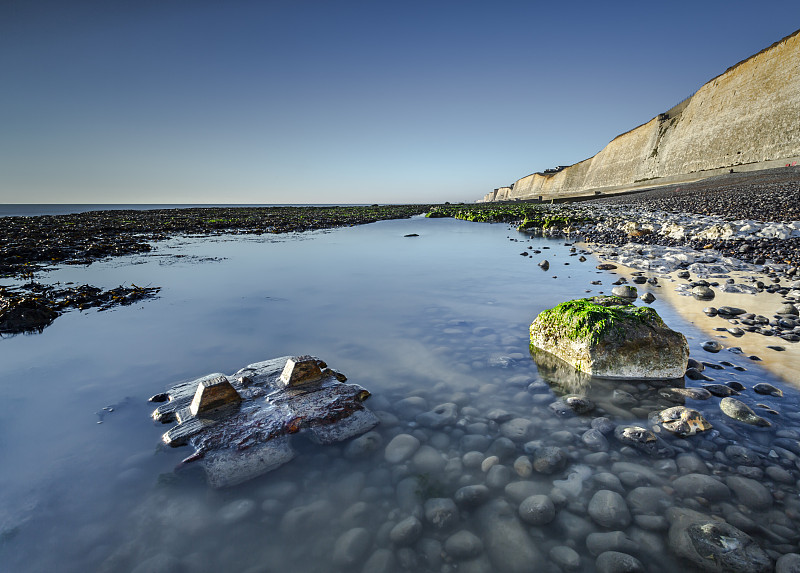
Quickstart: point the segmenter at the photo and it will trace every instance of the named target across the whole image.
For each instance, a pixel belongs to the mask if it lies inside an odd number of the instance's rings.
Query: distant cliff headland
[[[777,167],[798,160],[800,153],[800,29],[767,48],[730,68],[705,84],[689,98],[644,124],[616,137],[595,156],[570,166],[563,166],[523,177],[510,186],[496,189],[484,197],[485,202],[539,199],[546,200],[609,193],[696,180],[735,168],[739,170]]]

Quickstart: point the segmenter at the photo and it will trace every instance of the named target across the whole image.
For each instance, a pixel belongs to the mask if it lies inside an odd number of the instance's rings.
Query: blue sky
[[[591,157],[617,135],[665,111],[727,68],[798,29],[797,1],[602,2],[340,1],[3,0],[0,13],[0,203],[351,203],[472,201],[527,174]]]

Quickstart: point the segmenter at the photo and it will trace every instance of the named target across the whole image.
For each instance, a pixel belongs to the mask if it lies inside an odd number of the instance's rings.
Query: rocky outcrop
[[[601,296],[564,302],[539,314],[530,326],[530,339],[532,347],[551,353],[580,371],[602,378],[670,379],[683,378],[688,360],[688,345],[683,335],[668,328],[652,308],[634,306],[620,298],[611,296]]]
[[[702,172],[773,161],[777,167],[783,165],[779,160],[800,157],[800,124],[796,119],[800,114],[800,77],[795,71],[800,68],[800,29],[798,31],[734,66],[705,84],[691,97],[646,123],[618,136],[593,157],[565,168],[523,177],[510,186],[498,188],[484,197],[484,201],[495,201],[542,198],[546,200],[556,198],[695,180],[703,176]]]

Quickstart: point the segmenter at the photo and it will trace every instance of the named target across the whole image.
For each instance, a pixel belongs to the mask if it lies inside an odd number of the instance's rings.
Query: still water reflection
[[[563,241],[524,238],[503,226],[416,218],[324,232],[272,238],[181,238],[160,244],[153,253],[51,272],[47,281],[85,282],[105,287],[131,283],[162,286],[160,299],[111,311],[65,314],[41,334],[0,340],[3,398],[0,403],[0,558],[8,571],[296,571],[498,571],[595,569],[595,548],[586,548],[589,533],[624,530],[638,548],[629,550],[650,568],[673,563],[659,506],[648,512],[655,518],[599,527],[587,514],[587,501],[600,489],[619,489],[623,495],[643,486],[669,489],[679,467],[620,449],[611,436],[606,450],[585,448],[579,437],[601,413],[622,424],[664,404],[663,398],[634,383],[623,402],[606,383],[588,381],[588,395],[604,409],[587,417],[559,418],[547,406],[566,390],[541,373],[529,355],[527,327],[537,313],[567,299],[585,296],[598,276],[591,259],[581,264]],[[317,355],[374,394],[368,405],[382,417],[375,451],[346,444],[323,447],[297,440],[298,458],[281,469],[234,489],[211,490],[199,471],[172,471],[188,450],[158,447],[163,427],[151,423],[148,397],[175,383],[213,372],[231,373],[251,362],[297,353]],[[514,463],[538,446],[560,446],[569,459],[556,473],[524,475]],[[527,524],[514,517],[521,501],[535,494],[550,496],[558,513],[551,524]],[[487,483],[491,500],[478,509],[462,503],[446,520],[447,509],[425,501],[452,498],[460,487]],[[720,441],[740,439],[764,449],[773,433],[744,429],[719,414],[710,415]],[[411,434],[422,443],[411,458],[395,465],[385,461],[384,449],[397,434]],[[433,428],[416,423],[416,414],[448,401],[459,405],[457,421]],[[767,507],[734,509],[748,519],[767,514],[785,530],[794,529],[793,515],[776,501]],[[654,304],[669,325],[686,333],[696,357],[702,337],[670,309]],[[748,372],[721,369],[718,382],[735,378],[750,386],[758,380],[781,384],[747,364]],[[725,472],[728,461],[709,437],[699,458]],[[783,399],[758,397],[778,410],[796,410],[797,397],[787,388]],[[788,478],[779,487],[794,494],[795,461],[779,460]],[[511,540],[520,530],[526,537],[512,548],[502,548],[498,531]],[[413,515],[423,528],[409,533],[395,530]],[[665,505],[704,508],[665,493]],[[644,477],[619,476],[634,470],[619,463],[638,464]],[[780,552],[780,534],[770,530],[771,548]],[[500,470],[479,467],[493,455]],[[535,263],[544,258],[551,262],[545,273]],[[542,253],[520,257],[531,246]],[[681,442],[677,452],[696,454]],[[793,421],[784,415],[786,436]]]

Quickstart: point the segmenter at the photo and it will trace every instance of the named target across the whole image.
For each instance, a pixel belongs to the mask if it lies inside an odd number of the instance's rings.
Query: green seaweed
[[[653,323],[660,325],[664,324],[655,310],[649,307],[636,307],[618,297],[610,296],[579,299],[564,302],[551,309],[543,311],[536,319],[546,331],[556,329],[571,340],[588,339],[592,344],[596,344],[609,333],[624,334],[625,326]]]

